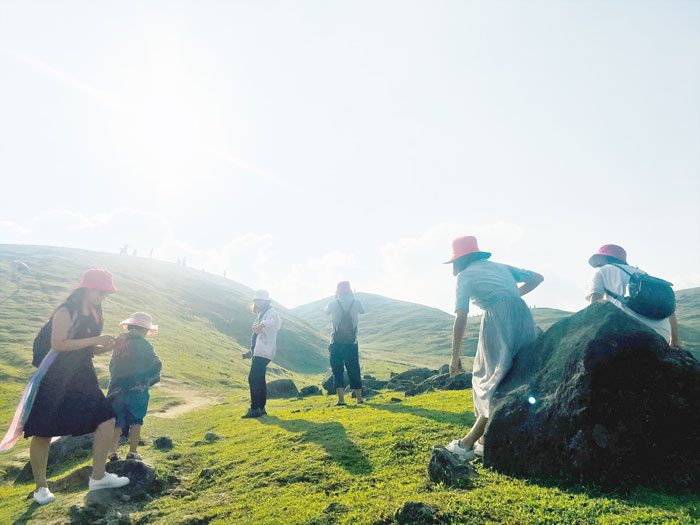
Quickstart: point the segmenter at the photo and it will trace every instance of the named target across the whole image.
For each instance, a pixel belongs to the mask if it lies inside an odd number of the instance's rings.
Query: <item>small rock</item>
[[[441,366],[438,371],[440,375],[445,374],[449,374],[449,365],[447,364],[445,364]]]
[[[375,380],[377,379],[373,376],[368,374],[365,374],[363,377],[364,380]]]
[[[183,498],[191,496],[194,494],[192,491],[182,488],[177,488],[171,492],[171,495],[176,498]]]
[[[418,502],[411,502],[409,501],[397,509],[394,518],[399,525],[412,525],[435,524],[440,523],[438,516],[438,509],[436,506]]]
[[[215,472],[214,469],[210,468],[204,468],[200,473],[200,477],[203,478],[208,479],[213,477]]]
[[[297,410],[294,410],[290,413],[299,413],[302,411],[299,409],[295,409]]]
[[[130,501],[131,497],[129,495],[125,494],[123,494],[120,499],[121,499],[121,501],[125,503]]]
[[[153,441],[153,445],[155,449],[162,450],[168,450],[172,449],[173,445],[172,439],[166,436],[162,436],[157,438]]]
[[[217,441],[222,439],[221,436],[211,432],[207,432],[204,437],[204,440],[210,443]]]
[[[267,383],[267,399],[282,399],[294,397],[299,393],[297,387],[291,379],[278,379]]]
[[[331,502],[323,511],[324,514],[337,513],[346,513],[351,509],[345,505],[341,504],[337,502]]]
[[[390,402],[402,402],[403,400],[399,398],[395,397],[391,397],[390,400]]]
[[[335,394],[335,388],[334,377],[331,369],[329,369],[326,374],[322,382],[322,388],[325,389],[328,394]],[[347,386],[349,383],[349,378],[346,371],[344,371],[344,381]]]
[[[443,483],[448,486],[463,487],[467,485],[469,479],[478,476],[477,472],[474,469],[468,462],[463,462],[459,460],[451,453],[441,446],[435,446],[430,460],[428,466],[428,474],[430,479],[435,483]]]
[[[298,396],[299,398],[309,396],[322,395],[322,390],[317,386],[313,385],[311,386],[307,386],[302,388],[299,393]]]
[[[198,440],[193,443],[194,448],[195,447],[198,447],[207,444],[205,441],[201,440]]]

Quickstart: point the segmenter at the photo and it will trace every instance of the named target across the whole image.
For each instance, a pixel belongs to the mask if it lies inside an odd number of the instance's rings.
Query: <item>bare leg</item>
[[[33,436],[30,445],[30,458],[31,466],[36,485],[36,489],[47,486],[46,472],[51,438]]]
[[[118,454],[118,449],[119,439],[122,431],[120,427],[115,427],[113,434],[112,443],[112,445],[109,451],[109,455],[116,454]]]
[[[479,416],[479,417],[470,431],[459,443],[459,446],[465,449],[469,449],[474,446],[476,441],[483,436],[488,419],[483,416]]]
[[[359,404],[363,402],[362,395],[362,389],[356,389],[354,390],[356,401]]]
[[[114,428],[115,418],[102,422],[97,428],[94,434],[93,443],[93,464],[92,479],[99,480],[104,478],[107,455],[115,432]]]
[[[344,388],[337,388],[336,391],[338,398],[338,402],[341,403],[345,403],[344,396]]]
[[[140,434],[142,425],[132,424],[130,430],[130,452],[136,453],[138,445],[140,438]]]

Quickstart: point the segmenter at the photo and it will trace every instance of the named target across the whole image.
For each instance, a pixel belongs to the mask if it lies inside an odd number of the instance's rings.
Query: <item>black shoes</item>
[[[251,408],[241,417],[242,419],[249,418],[258,418],[266,414],[266,413],[259,409],[255,409]]]
[[[262,416],[267,415],[265,408],[259,409],[255,409],[251,408],[241,417],[242,419],[247,418],[257,418]]]

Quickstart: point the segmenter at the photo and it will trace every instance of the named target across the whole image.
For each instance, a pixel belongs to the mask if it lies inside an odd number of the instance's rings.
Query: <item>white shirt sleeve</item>
[[[587,285],[586,291],[586,295],[585,299],[588,301],[593,294],[598,294],[602,295],[605,294],[605,288],[606,288],[603,275],[601,268],[596,268],[591,277]]]

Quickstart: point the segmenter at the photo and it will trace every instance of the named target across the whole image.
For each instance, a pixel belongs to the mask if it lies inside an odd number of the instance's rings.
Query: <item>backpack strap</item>
[[[353,298],[347,310],[343,309],[342,305],[339,299],[337,299],[337,302],[342,314],[344,314],[351,311],[352,307],[353,306],[355,301],[354,298]]]

